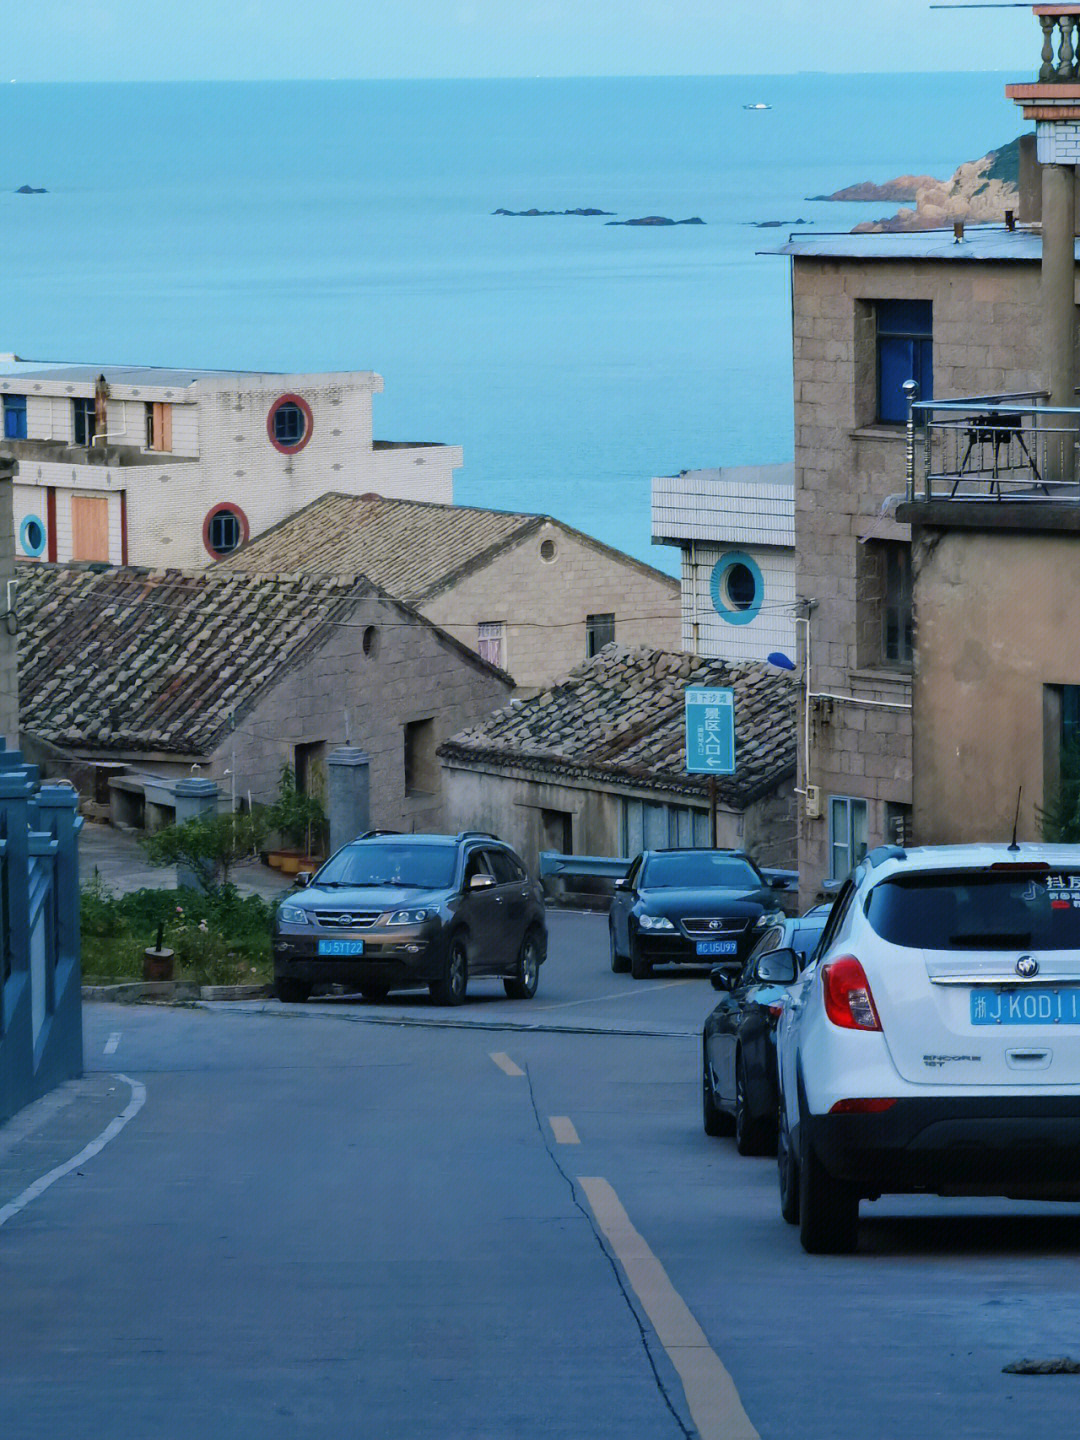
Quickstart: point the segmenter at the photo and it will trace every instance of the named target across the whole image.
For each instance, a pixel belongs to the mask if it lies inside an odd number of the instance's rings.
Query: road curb
[[[149,1002],[166,1003],[204,1001],[232,1001],[255,1000],[269,997],[272,992],[271,985],[231,985],[213,986],[181,981],[154,981],[150,982],[126,982],[107,985],[84,985],[81,992],[83,1000],[108,1001],[114,1003],[140,1003]]]

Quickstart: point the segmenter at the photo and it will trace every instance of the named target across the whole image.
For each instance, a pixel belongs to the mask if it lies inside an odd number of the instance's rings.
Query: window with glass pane
[[[222,510],[214,514],[210,523],[209,538],[210,546],[215,553],[223,555],[230,553],[238,547],[241,540],[241,528],[237,516],[230,511]]]
[[[305,416],[299,406],[289,401],[278,406],[274,413],[274,437],[279,443],[287,445],[296,445],[302,440],[305,432]]]
[[[913,649],[913,629],[911,555],[910,547],[906,542],[887,543],[884,549],[884,594],[882,610],[882,658],[886,663],[911,664]]]
[[[96,415],[94,398],[78,397],[73,400],[74,445],[89,446],[93,441],[96,431]]]
[[[614,642],[615,638],[615,617],[614,613],[587,615],[586,658],[594,657],[605,646]]]
[[[867,849],[867,800],[855,797],[833,796],[830,800],[830,878],[841,881],[863,857]]]
[[[477,646],[479,656],[497,667],[503,668],[503,639],[504,631],[503,622],[479,622]]]
[[[880,421],[902,423],[907,422],[908,406],[902,387],[907,380],[914,379],[919,385],[919,397],[922,401],[933,397],[932,341],[932,303],[928,301],[906,300],[875,301],[878,393],[877,417]]]
[[[27,439],[27,404],[25,395],[5,395],[3,402],[4,438],[9,439]]]

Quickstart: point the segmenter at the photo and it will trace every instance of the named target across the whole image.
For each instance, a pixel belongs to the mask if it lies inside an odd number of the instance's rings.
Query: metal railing
[[[1080,408],[1050,406],[1044,391],[959,398],[947,401],[917,401],[915,382],[908,382],[909,406],[907,461],[908,499],[975,502],[1080,500],[1077,484],[1077,444],[1080,433]]]

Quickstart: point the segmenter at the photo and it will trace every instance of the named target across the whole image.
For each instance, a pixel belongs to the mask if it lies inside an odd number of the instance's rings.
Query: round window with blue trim
[[[730,624],[748,624],[760,613],[764,597],[764,582],[761,570],[750,555],[740,552],[729,552],[716,563],[711,573],[710,590],[714,609],[721,618]]]
[[[19,536],[21,548],[26,555],[32,557],[39,557],[45,550],[47,536],[44,524],[40,518],[34,515],[29,515],[23,519],[20,527]]]

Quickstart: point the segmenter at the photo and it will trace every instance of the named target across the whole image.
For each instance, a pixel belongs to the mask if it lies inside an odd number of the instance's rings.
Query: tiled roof
[[[22,728],[58,746],[194,754],[208,753],[226,731],[284,672],[325,641],[333,624],[346,617],[356,599],[375,590],[368,583],[310,576],[251,576],[243,573],[115,568],[98,573],[77,567],[25,563],[18,570],[20,720]],[[493,668],[445,634],[442,638],[470,662]],[[388,599],[410,622],[428,626],[429,622],[399,603]]]
[[[331,492],[311,503],[219,563],[222,568],[260,573],[271,571],[363,575],[393,595],[411,604],[419,604],[550,523],[590,546],[677,589],[676,580],[545,515],[510,512],[457,505],[366,496],[359,497]]]
[[[585,776],[618,783],[699,794],[705,789],[705,776],[687,775],[685,768],[684,690],[688,684],[734,687],[736,735],[736,775],[718,778],[718,802],[741,809],[795,773],[797,687],[788,676],[759,663],[736,664],[644,648],[625,650],[613,644],[571,672],[563,681],[533,697],[500,709],[482,724],[461,732],[440,747],[439,755],[458,762],[474,761],[511,769]]]

